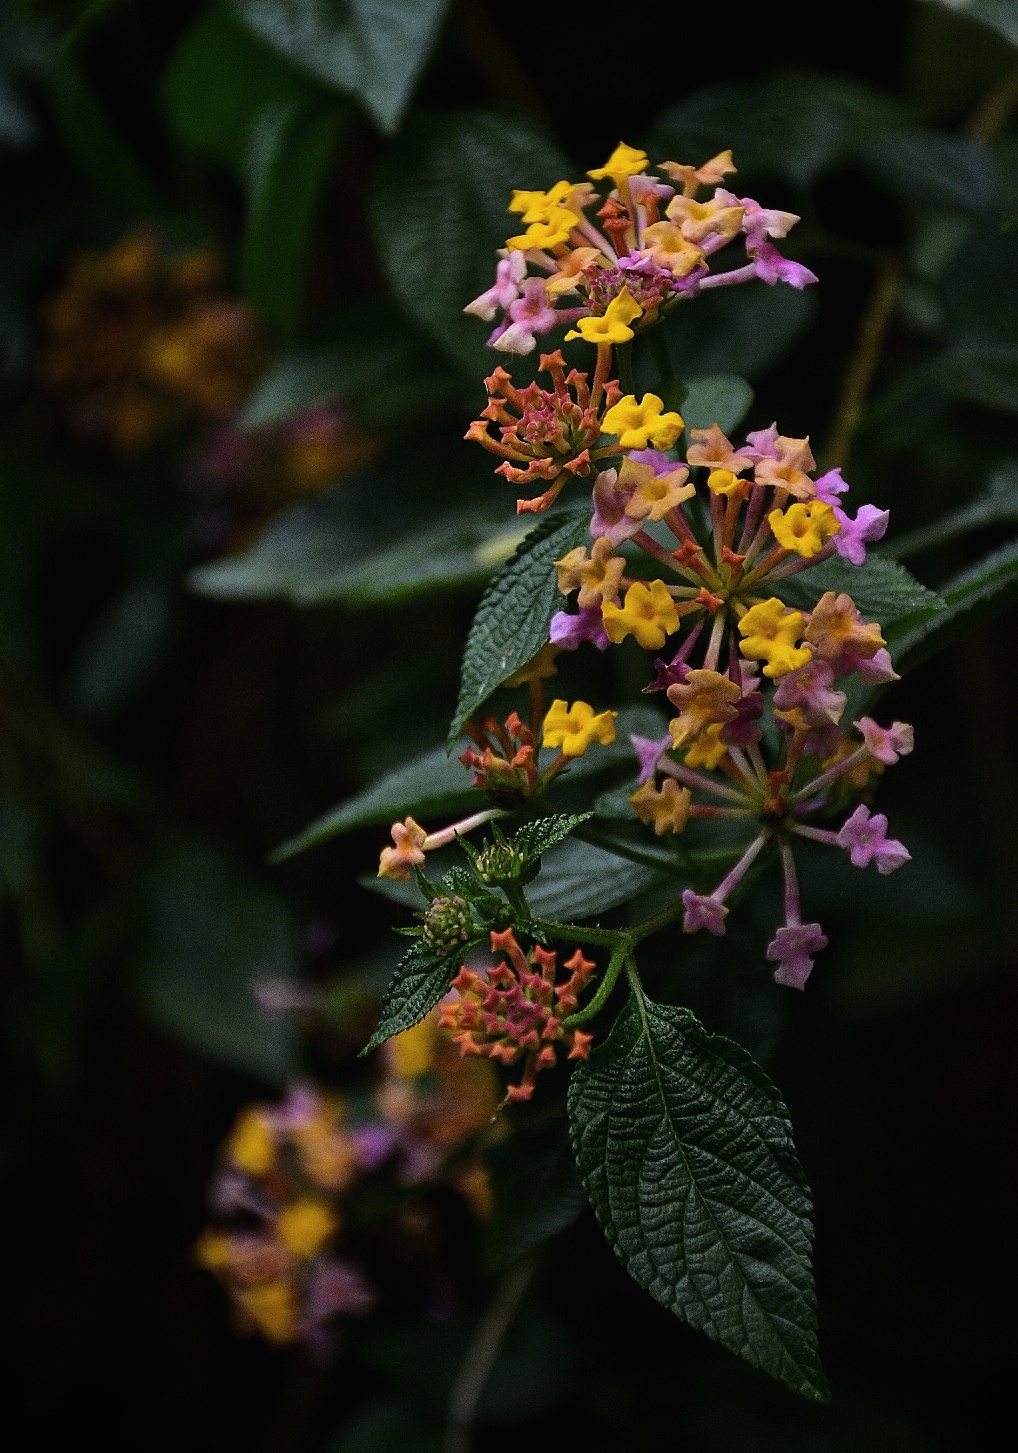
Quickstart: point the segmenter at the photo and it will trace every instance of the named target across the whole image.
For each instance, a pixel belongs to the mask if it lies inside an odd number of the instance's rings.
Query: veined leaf
[[[1018,539],[988,555],[981,561],[958,574],[940,588],[946,608],[932,619],[912,625],[892,642],[895,663],[898,671],[908,670],[947,646],[959,636],[1013,604],[1018,596]]]
[[[906,622],[911,625],[934,619],[946,607],[943,598],[916,580],[906,568],[887,558],[871,555],[864,565],[858,567],[836,555],[815,567],[776,583],[776,593],[789,604],[798,608],[811,609],[823,592],[830,591],[849,593],[865,619],[878,621],[886,632]]]
[[[606,1040],[574,1071],[569,1092],[569,1115],[577,1163],[594,1210],[614,1250],[633,1278],[661,1303],[724,1346],[811,1400],[824,1401],[828,1394],[817,1351],[815,1301],[810,1263],[811,1197],[794,1151],[789,1115],[774,1086],[746,1052],[731,1041],[708,1035],[689,1010],[654,1003],[631,998]]]
[[[392,772],[373,785],[343,802],[274,850],[269,860],[274,863],[282,862],[337,835],[364,826],[389,823],[404,816],[448,816],[479,808],[486,800],[480,792],[470,786],[470,775],[457,759],[449,757],[444,748],[437,747]]]
[[[307,71],[343,93],[356,97],[383,132],[394,132],[436,38],[450,0],[417,0],[411,5],[402,0],[233,0],[234,7],[248,26],[268,44]]]
[[[512,842],[528,861],[538,857],[563,841],[577,827],[589,819],[594,814],[588,812],[580,814],[558,814],[533,820],[522,825],[512,838]]]
[[[470,630],[463,659],[460,694],[449,738],[450,747],[455,741],[465,720],[475,712],[502,682],[529,661],[548,640],[550,621],[562,599],[558,591],[554,561],[585,540],[589,526],[589,508],[547,515],[520,545],[512,557],[493,579],[483,597]]]
[[[404,956],[397,967],[384,997],[378,1026],[361,1052],[362,1056],[368,1054],[386,1040],[418,1024],[445,995],[465,953],[473,945],[467,942],[450,957],[438,958],[419,943],[415,943]]]

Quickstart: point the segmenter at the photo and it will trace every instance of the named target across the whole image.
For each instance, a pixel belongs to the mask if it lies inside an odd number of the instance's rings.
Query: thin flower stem
[[[469,1453],[473,1440],[474,1424],[478,1406],[501,1346],[515,1318],[536,1271],[541,1251],[539,1246],[528,1253],[509,1268],[497,1283],[491,1300],[477,1325],[452,1389],[448,1405],[444,1453]]]
[[[623,967],[628,949],[627,943],[623,941],[617,944],[612,953],[606,972],[594,996],[588,1004],[562,1021],[563,1028],[573,1028],[586,1022],[597,1014],[606,1002],[614,988]]]

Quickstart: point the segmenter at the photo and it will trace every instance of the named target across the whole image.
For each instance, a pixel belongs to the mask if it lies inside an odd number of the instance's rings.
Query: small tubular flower
[[[644,649],[658,649],[663,646],[667,636],[679,628],[679,617],[674,601],[662,581],[656,579],[648,585],[639,581],[628,587],[622,607],[607,600],[602,606],[602,617],[609,639],[617,644],[631,634]]]
[[[684,429],[684,422],[677,412],[663,412],[663,399],[652,393],[647,393],[638,404],[634,395],[626,395],[605,414],[603,421],[604,431],[617,436],[620,450],[644,449],[651,444],[658,449],[669,449]]]
[[[675,834],[683,832],[688,820],[692,796],[690,789],[677,783],[674,778],[666,777],[659,788],[649,779],[630,795],[629,801],[642,821],[652,826],[656,835],[661,836],[668,832]]]
[[[739,621],[738,628],[743,638],[740,648],[744,657],[764,661],[763,674],[774,680],[806,664],[813,657],[809,647],[797,647],[795,643],[803,633],[804,619],[802,613],[786,607],[780,599],[773,597],[750,608]]]
[[[401,822],[394,823],[391,828],[391,835],[395,846],[383,848],[380,858],[377,876],[400,881],[412,881],[414,867],[422,866],[425,860],[424,846],[428,834],[411,816]]]
[[[838,534],[842,526],[831,506],[816,499],[805,502],[795,502],[786,511],[774,510],[768,516],[768,522],[775,538],[784,549],[792,551],[807,559],[819,553],[828,539]]]
[[[911,860],[911,855],[901,841],[886,838],[888,820],[884,814],[871,814],[866,805],[860,804],[839,831],[837,835],[837,845],[849,852],[851,862],[855,867],[864,868],[875,861],[879,874],[886,875]]]
[[[670,686],[667,691],[668,698],[679,710],[679,715],[669,723],[673,747],[680,748],[688,746],[697,740],[712,726],[721,726],[739,717],[738,703],[742,694],[740,686],[728,677],[710,669],[695,669],[687,672],[683,682]]]
[[[633,339],[634,333],[629,324],[642,315],[643,310],[633,297],[628,287],[623,287],[601,316],[588,316],[577,320],[576,328],[565,335],[567,342],[577,337],[599,345],[624,343]]]
[[[582,756],[593,742],[608,745],[615,741],[616,733],[614,720],[617,715],[615,711],[594,712],[593,707],[581,700],[569,705],[564,699],[555,699],[545,716],[543,726],[543,746],[552,748],[559,747],[564,757],[571,758]]]

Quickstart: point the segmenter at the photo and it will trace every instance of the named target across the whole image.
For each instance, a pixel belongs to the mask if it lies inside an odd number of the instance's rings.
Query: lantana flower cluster
[[[214,1223],[200,1235],[195,1258],[222,1281],[228,1292],[240,1327],[278,1345],[299,1342],[319,1358],[330,1354],[336,1320],[365,1316],[374,1308],[379,1295],[359,1257],[343,1246],[347,1203],[366,1187],[388,1181],[395,1186],[447,1185],[459,1193],[476,1216],[487,1219],[492,1209],[491,1189],[479,1151],[478,1135],[487,1130],[499,1099],[492,1066],[480,1060],[463,1061],[439,1026],[437,1009],[425,1021],[386,1044],[370,1117],[354,1120],[344,1097],[297,1083],[278,1104],[254,1104],[242,1112],[222,1149],[222,1162],[209,1194]],[[416,1222],[427,1216],[426,1208],[417,1207]]]
[[[559,181],[547,191],[514,191],[508,210],[520,218],[520,230],[507,238],[493,285],[467,305],[466,311],[496,325],[487,342],[502,352],[524,354],[534,351],[536,339],[567,323],[573,327],[565,338],[580,337],[592,343],[622,342],[653,323],[679,301],[708,289],[761,279],[772,286],[780,280],[800,289],[817,280],[808,268],[783,256],[775,245],[800,220],[796,214],[761,207],[754,199],[739,196],[721,185],[736,169],[727,149],[699,167],[665,161],[652,168],[647,152],[620,143],[604,166],[587,172],[587,182]],[[737,266],[718,268],[716,255],[738,240],[746,258]]]
[[[539,359],[552,387],[517,389],[503,367],[487,379],[488,405],[466,436],[501,458],[496,471],[517,485],[545,487],[516,505],[519,512],[546,511],[565,489],[590,489],[589,541],[566,552],[553,566],[564,606],[551,618],[548,643],[504,685],[528,685],[530,715],[466,725],[474,744],[461,757],[496,806],[430,834],[410,818],[392,826],[394,846],[381,854],[380,875],[409,879],[430,851],[547,789],[553,777],[593,745],[614,743],[616,711],[582,701],[544,700],[544,685],[561,651],[636,647],[650,654],[645,691],[666,701],[672,713],[661,738],[632,737],[640,782],[629,798],[634,814],[658,837],[680,835],[692,819],[726,820],[726,843],[743,823],[747,832],[730,869],[709,893],[687,885],[674,904],[686,933],[724,934],[731,898],[766,848],[779,857],[784,875],[784,914],[764,952],[778,983],[802,989],[827,938],[817,922],[804,921],[793,849],[805,840],[837,847],[856,865],[889,874],[910,857],[865,800],[875,779],[914,747],[910,725],[846,715],[851,691],[898,680],[879,622],[865,619],[850,591],[811,584],[809,572],[833,560],[839,585],[887,530],[888,512],[867,504],[847,510],[848,485],[838,467],[819,472],[808,438],[782,434],[776,423],[734,443],[719,426],[692,428],[660,395],[623,392],[618,352],[680,301],[712,287],[759,280],[802,288],[816,277],[775,248],[797,220],[720,185],[735,169],[728,151],[697,167],[666,162],[651,172],[646,154],[622,144],[581,184],[559,183],[548,192],[515,192],[509,208],[522,222],[502,253],[495,285],[465,309],[497,324],[488,343],[507,352],[530,352],[537,337],[561,325],[596,349],[593,375],[566,366],[557,350]],[[553,955],[538,945],[526,956],[509,930],[491,937],[506,959],[483,976],[465,965],[441,1016],[465,1054],[527,1065],[510,1098],[527,1098],[537,1070],[553,1062],[562,1018]],[[735,268],[715,271],[714,256],[740,238],[749,261]],[[590,970],[577,951],[565,996],[574,1003]],[[569,1056],[586,1056],[590,1036],[573,1030]]]

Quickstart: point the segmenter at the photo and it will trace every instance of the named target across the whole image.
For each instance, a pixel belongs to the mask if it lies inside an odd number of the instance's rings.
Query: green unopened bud
[[[464,899],[458,896],[434,898],[423,914],[423,940],[432,951],[443,956],[453,953],[458,945],[468,940],[473,923],[469,908]]]
[[[487,843],[477,859],[476,866],[478,874],[484,883],[490,885],[519,881],[524,877],[525,861],[523,854],[511,843],[504,840]]]

